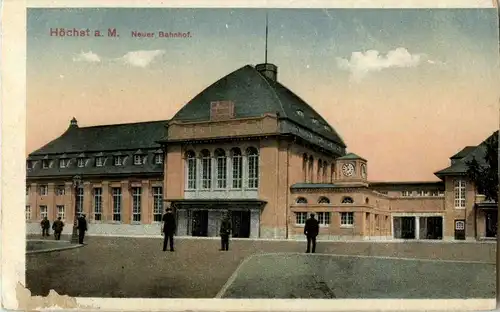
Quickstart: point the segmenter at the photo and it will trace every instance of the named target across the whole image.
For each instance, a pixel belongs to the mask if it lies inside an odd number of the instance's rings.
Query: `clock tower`
[[[349,153],[346,155],[336,159],[336,178],[334,182],[336,184],[368,184],[367,177],[367,161],[361,157],[353,153]]]

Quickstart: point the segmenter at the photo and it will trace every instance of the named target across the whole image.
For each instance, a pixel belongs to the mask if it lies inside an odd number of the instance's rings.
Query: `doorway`
[[[455,240],[465,240],[465,220],[461,219],[462,220],[455,220],[454,225],[454,236]]]
[[[415,217],[394,217],[393,221],[394,225],[394,238],[399,239],[415,239],[416,237],[415,224],[416,222]]]
[[[250,211],[232,211],[231,213],[232,229],[232,237],[245,238],[249,238],[250,236]]]
[[[203,237],[209,236],[208,235],[208,210],[196,210],[192,212],[191,227],[192,231],[191,232],[192,236]]]
[[[498,212],[496,211],[485,211],[485,220],[486,224],[485,229],[485,237],[492,238],[492,237],[496,237],[497,233],[497,228]]]
[[[422,239],[441,240],[443,235],[443,218],[440,216],[433,216],[429,217],[420,217],[419,223],[420,225],[420,238]]]

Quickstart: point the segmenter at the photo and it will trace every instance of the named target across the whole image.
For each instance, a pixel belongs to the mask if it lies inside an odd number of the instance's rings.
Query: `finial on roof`
[[[75,117],[73,117],[70,123],[70,126],[74,126],[78,127],[78,123]]]

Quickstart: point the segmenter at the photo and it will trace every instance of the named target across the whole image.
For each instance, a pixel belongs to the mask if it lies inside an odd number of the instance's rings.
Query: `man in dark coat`
[[[309,253],[311,249],[311,243],[312,245],[312,253],[315,253],[316,245],[316,238],[319,232],[319,222],[314,217],[314,213],[310,213],[310,218],[306,221],[304,229],[304,235],[306,235],[307,239],[307,248],[306,253]]]
[[[87,230],[87,222],[83,213],[78,220],[78,225],[77,225],[79,233],[79,244],[83,244],[85,233]]]
[[[53,223],[52,229],[54,230],[54,234],[55,240],[60,240],[61,234],[63,230],[64,224],[61,220],[61,217],[57,217],[59,218],[55,221]]]
[[[42,221],[41,222],[42,233],[42,237],[49,236],[50,222],[47,218],[48,217],[44,217]]]
[[[221,244],[221,251],[228,251],[229,247],[229,238],[231,231],[231,224],[229,216],[228,212],[227,214],[226,212],[223,216],[220,228]]]
[[[168,241],[170,242],[170,251],[173,252],[174,250],[174,243],[173,239],[174,235],[176,232],[176,220],[171,208],[166,208],[166,212],[163,216],[162,221],[163,221],[162,230],[162,235],[164,235],[163,250],[164,251],[166,251],[167,247]]]

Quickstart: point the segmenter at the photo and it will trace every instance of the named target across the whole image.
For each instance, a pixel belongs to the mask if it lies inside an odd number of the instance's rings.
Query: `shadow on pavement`
[[[241,265],[218,294],[218,298],[270,298],[288,299],[293,298],[328,299],[333,298],[358,299],[362,298],[371,299],[375,298],[386,299],[436,299],[495,298],[495,264],[470,262],[371,257],[345,256],[317,254],[276,253],[250,256]]]

